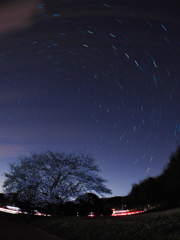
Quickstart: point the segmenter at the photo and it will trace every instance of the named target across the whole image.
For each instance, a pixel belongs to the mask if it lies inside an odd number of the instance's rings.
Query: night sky
[[[44,1],[32,0],[6,0],[0,2],[0,175],[0,187],[4,180],[2,174],[8,170],[8,163],[16,161],[19,156],[28,154],[35,151],[40,152],[48,149],[68,152],[83,151],[93,154],[102,171],[101,176],[108,180],[107,186],[113,191],[112,196],[126,195],[130,192],[132,185],[147,177],[159,175],[169,160],[170,153],[175,150],[180,139],[180,18],[178,6],[178,1],[168,0],[161,1],[103,0],[48,0]]]

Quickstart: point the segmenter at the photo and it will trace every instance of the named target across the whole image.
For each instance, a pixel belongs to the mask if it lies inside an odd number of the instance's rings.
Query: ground
[[[13,240],[11,239],[20,240],[59,240],[59,238],[53,236],[46,233],[42,231],[23,221],[21,216],[4,213],[0,212],[0,239],[5,240]]]

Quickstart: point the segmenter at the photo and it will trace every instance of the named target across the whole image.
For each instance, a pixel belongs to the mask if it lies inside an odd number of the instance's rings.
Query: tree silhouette
[[[163,171],[159,176],[155,177],[151,177],[146,179],[142,181],[138,184],[134,184],[132,187],[131,191],[128,196],[128,200],[130,204],[130,206],[134,207],[143,208],[148,208],[148,206],[152,207],[173,207],[180,206],[180,197],[179,199],[180,193],[180,145],[175,152],[171,154],[170,159],[170,160],[165,167]]]
[[[64,152],[57,152],[48,151],[40,153],[34,153],[27,157],[21,157],[17,163],[12,163],[10,166],[10,172],[5,174],[4,190],[7,195],[16,194],[17,198],[20,202],[29,204],[32,207],[42,207],[51,205],[56,213],[58,205],[77,197],[86,192],[94,191],[100,194],[110,194],[112,191],[105,186],[106,180],[102,178],[98,175],[100,171],[99,166],[95,162],[94,158],[88,154],[80,153],[65,154]]]
[[[97,215],[100,215],[103,211],[102,199],[99,198],[96,194],[92,193],[86,193],[80,196],[76,199],[76,202],[79,207],[79,211],[80,215],[86,215],[90,212],[94,212],[96,216]]]
[[[172,153],[170,157],[170,160],[164,169],[163,174],[162,172],[162,177],[164,181],[164,191],[165,197],[167,202],[173,206],[179,206],[180,204],[179,195],[180,197],[180,147],[178,147],[176,151],[177,152]]]

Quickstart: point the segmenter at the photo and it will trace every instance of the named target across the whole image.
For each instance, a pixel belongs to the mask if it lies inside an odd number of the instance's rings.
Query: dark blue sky
[[[97,0],[79,1],[77,5],[72,1],[32,1],[8,1],[0,5],[0,137],[0,173],[7,171],[9,162],[16,161],[20,155],[27,155],[31,151],[42,151],[47,149],[70,152],[75,151],[84,151],[92,153],[102,169],[101,175],[108,180],[108,186],[113,190],[113,195],[126,195],[131,189],[132,184],[150,176],[155,176],[161,173],[169,158],[170,153],[176,149],[180,134],[180,83],[179,79],[180,71],[179,67],[180,57],[180,27],[176,1],[152,1],[142,2],[138,5],[130,1],[105,1]],[[2,185],[4,176],[0,176],[0,184]]]

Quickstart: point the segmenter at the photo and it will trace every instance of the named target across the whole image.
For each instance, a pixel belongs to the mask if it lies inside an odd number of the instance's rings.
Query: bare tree
[[[91,155],[84,153],[73,153],[67,154],[63,152],[57,152],[48,151],[40,153],[34,153],[27,157],[21,157],[18,162],[10,164],[10,171],[5,174],[5,179],[3,187],[6,194],[15,194],[20,202],[28,202],[32,206],[38,206],[43,207],[48,205],[55,206],[85,193],[94,191],[99,194],[111,194],[111,190],[105,186],[106,180],[99,176],[100,169]]]

